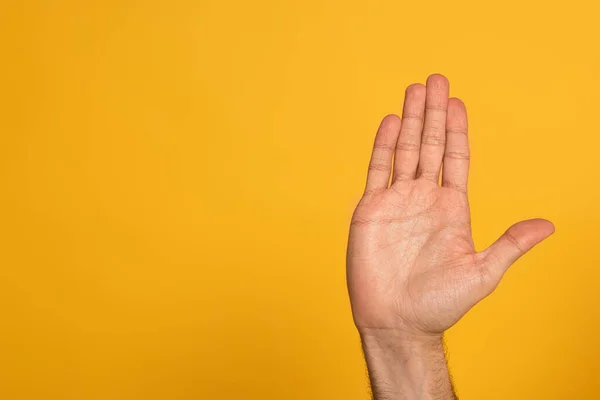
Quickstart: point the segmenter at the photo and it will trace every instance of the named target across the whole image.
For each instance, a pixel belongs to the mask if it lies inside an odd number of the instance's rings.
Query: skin
[[[521,221],[508,228],[504,234],[485,250],[476,253],[472,238],[467,190],[469,155],[467,114],[464,103],[459,98],[449,98],[449,82],[443,75],[435,74],[428,77],[426,85],[413,84],[406,89],[402,116],[388,115],[383,119],[377,132],[369,167],[365,191],[352,217],[347,254],[347,279],[354,320],[362,340],[374,398],[378,400],[397,399],[456,399],[447,368],[442,339],[443,332],[452,326],[471,308],[495,289],[506,271],[517,259],[554,232],[553,223],[543,219]]]

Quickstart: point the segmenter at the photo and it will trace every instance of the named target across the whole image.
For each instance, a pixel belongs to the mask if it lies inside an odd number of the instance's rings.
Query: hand
[[[438,335],[454,324],[474,305],[493,291],[510,265],[555,230],[551,222],[541,219],[522,221],[512,226],[494,243],[483,252],[476,252],[473,244],[467,195],[467,180],[469,164],[469,151],[467,135],[467,117],[464,104],[457,98],[448,99],[449,87],[447,79],[441,75],[431,75],[426,85],[416,84],[407,87],[402,118],[391,114],[384,118],[378,130],[369,167],[366,190],[352,217],[347,256],[347,280],[355,323],[361,332],[385,329],[417,336]],[[443,171],[440,185],[440,170],[443,163]]]

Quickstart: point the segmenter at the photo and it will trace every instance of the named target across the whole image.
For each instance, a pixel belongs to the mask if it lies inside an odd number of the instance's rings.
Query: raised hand
[[[411,337],[437,337],[454,324],[475,304],[493,291],[510,265],[555,230],[548,220],[538,219],[523,221],[513,225],[494,243],[483,251],[476,253],[472,239],[467,191],[469,156],[466,109],[462,101],[456,98],[449,98],[449,83],[444,76],[435,74],[427,78],[427,85],[415,84],[407,88],[402,116],[389,115],[384,118],[377,133],[368,172],[366,190],[352,217],[347,255],[347,280],[355,324],[363,336],[375,332],[386,332],[399,339]]]

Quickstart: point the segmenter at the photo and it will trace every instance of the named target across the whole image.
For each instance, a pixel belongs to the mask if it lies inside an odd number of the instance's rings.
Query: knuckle
[[[372,225],[376,223],[377,223],[377,221],[373,219],[365,218],[357,216],[358,217],[353,218],[351,222],[351,227],[360,227]]]
[[[370,170],[368,171],[387,171],[390,169],[389,168],[388,164],[376,161],[372,161],[369,165],[368,169]]]
[[[454,182],[447,180],[443,180],[441,185],[450,189],[456,190],[462,193],[467,193],[467,186],[463,184],[458,184]]]
[[[483,287],[489,287],[494,281],[492,273],[487,263],[478,263],[474,265],[474,273],[478,280],[480,285]]]
[[[447,111],[447,106],[441,105],[434,105],[430,104],[425,107],[425,111],[427,112],[434,113],[440,113],[445,114]]]
[[[390,153],[394,151],[394,147],[388,144],[382,143],[375,143],[373,149],[379,151],[379,152]]]
[[[466,129],[461,127],[453,128],[449,127],[451,128],[447,128],[447,134],[454,134],[467,136],[467,131]]]
[[[400,181],[414,179],[414,173],[402,172],[398,172],[396,173],[395,174],[394,181]],[[391,188],[395,190],[395,188],[392,184]]]
[[[437,182],[439,174],[439,172],[425,169],[421,169],[419,172],[419,177],[428,180]]]
[[[510,243],[521,253],[525,253],[525,251],[523,247],[516,237],[514,236],[510,230],[508,230],[505,234],[505,236],[509,243]]]
[[[421,146],[417,143],[411,142],[403,142],[399,141],[397,144],[397,149],[404,151],[414,152],[419,150]]]
[[[469,152],[461,151],[447,151],[445,155],[445,157],[451,159],[466,160],[466,161],[470,160],[470,156]]]
[[[445,146],[445,138],[443,135],[439,135],[431,133],[432,132],[426,131],[428,132],[423,132],[423,134],[421,140],[422,143],[427,145],[434,146],[438,147]]]
[[[366,189],[363,194],[363,196],[360,202],[360,205],[363,206],[371,201],[373,197],[379,193],[384,189],[377,188],[373,188],[375,189]]]
[[[403,123],[409,122],[413,122],[419,125],[419,126],[422,124],[423,120],[423,115],[413,112],[405,112],[403,115],[402,119]]]

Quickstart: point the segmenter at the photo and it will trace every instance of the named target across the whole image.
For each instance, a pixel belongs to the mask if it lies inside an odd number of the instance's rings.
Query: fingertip
[[[407,97],[417,97],[420,95],[424,96],[426,92],[426,86],[420,83],[413,83],[407,87],[405,92]]]
[[[427,86],[448,87],[449,85],[449,81],[447,77],[442,74],[438,73],[435,73],[428,76],[427,81]]]
[[[390,113],[392,114],[387,114],[382,120],[382,124],[391,125],[400,124],[401,122],[401,118],[396,114]]]
[[[388,114],[384,116],[380,124],[378,135],[379,136],[378,140],[382,141],[389,142],[389,145],[393,147],[393,145],[395,142],[401,126],[401,119],[398,115],[394,114]]]
[[[550,220],[543,218],[530,218],[532,219],[525,220],[521,222],[524,223],[537,226],[539,228],[543,227],[548,228],[554,229],[554,225]]]
[[[525,220],[514,224],[508,231],[510,237],[517,238],[523,248],[528,250],[545,239],[549,236],[554,233],[555,228],[553,223],[548,220],[540,218],[532,218],[534,219]]]
[[[465,104],[460,98],[454,97],[450,97],[448,101],[449,108],[452,107],[458,109],[464,109],[466,108]]]
[[[551,235],[555,232],[556,228],[554,224],[554,223],[549,220],[541,218],[537,218],[533,220],[538,222],[536,222],[541,227],[537,228],[544,232],[548,235],[545,236],[549,236]]]

